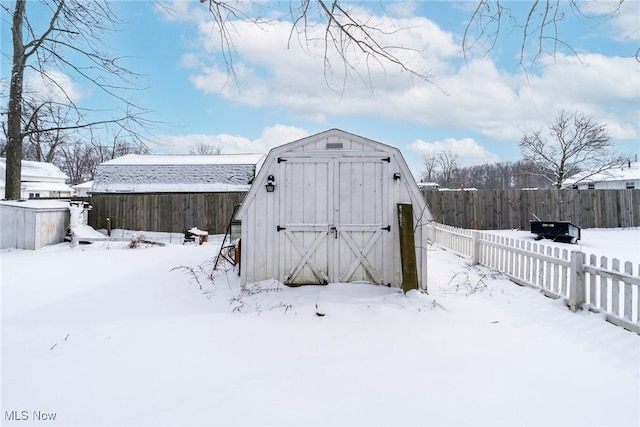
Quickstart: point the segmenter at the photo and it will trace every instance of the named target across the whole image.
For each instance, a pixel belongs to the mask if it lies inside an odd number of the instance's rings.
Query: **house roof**
[[[640,162],[628,162],[623,164],[618,168],[611,169],[606,171],[589,176],[590,172],[581,172],[565,180],[564,186],[570,186],[576,183],[581,182],[587,183],[594,182],[630,181],[635,180],[640,180]]]
[[[130,154],[103,163],[98,166],[91,191],[95,193],[135,193],[158,192],[209,192],[244,191],[248,190],[264,157],[262,154],[240,154],[204,156],[200,155],[142,155]]]
[[[21,181],[35,181],[58,182],[64,183],[68,176],[63,173],[58,167],[51,163],[38,162],[32,161],[22,160]],[[1,180],[4,182],[6,172],[6,158],[0,158]]]

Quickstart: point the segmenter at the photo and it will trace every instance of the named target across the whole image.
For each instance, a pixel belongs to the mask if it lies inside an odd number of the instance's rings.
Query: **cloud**
[[[151,148],[153,152],[165,154],[189,154],[192,148],[200,144],[217,147],[221,147],[221,154],[230,154],[242,152],[246,153],[261,152],[260,150],[254,150],[255,147],[250,140],[244,137],[225,134],[212,135],[200,134],[190,134],[177,136],[169,135],[159,135],[154,138],[156,145]]]
[[[192,134],[176,136],[168,135],[159,135],[154,138],[157,142],[154,151],[158,153],[177,154],[188,154],[193,147],[199,144],[211,145],[222,148],[221,154],[249,153],[267,153],[271,148],[300,139],[309,135],[307,131],[298,127],[276,124],[276,125],[264,128],[259,138],[254,140],[241,136],[222,134],[215,135],[197,134]]]
[[[161,15],[163,19],[169,22],[196,22],[206,20],[209,15],[207,6],[199,3],[181,0],[175,1],[162,1],[154,3],[153,8]]]
[[[70,101],[76,103],[87,96],[88,93],[83,92],[82,88],[71,79],[68,75],[56,70],[46,70],[46,76],[33,72],[27,72],[25,77],[26,87],[25,91],[35,98],[60,102],[65,104]]]
[[[291,24],[275,15],[271,24],[259,26],[241,21],[233,21],[235,82],[220,59],[220,45],[207,14],[185,14],[198,22],[198,50],[186,53],[183,64],[193,69],[190,80],[197,89],[241,106],[284,109],[303,119],[324,123],[335,117],[375,117],[464,130],[494,142],[515,143],[526,130],[545,126],[563,110],[582,112],[606,123],[615,138],[636,139],[640,136],[637,107],[640,97],[640,72],[634,58],[584,53],[578,57],[559,54],[540,57],[536,70],[506,69],[497,60],[498,54],[464,63],[459,46],[459,35],[443,30],[432,20],[418,16],[408,16],[399,9],[415,7],[415,3],[386,3],[388,15],[364,9],[352,9],[353,13],[369,19],[369,24],[387,34],[386,44],[413,48],[396,50],[399,57],[415,68],[433,76],[432,84],[420,80],[399,69],[353,53],[348,53],[353,69],[345,69],[339,57],[331,54],[324,58],[323,45],[314,42],[322,39],[324,26],[309,26],[306,35],[291,33]],[[628,19],[639,6],[626,3],[611,21]]]
[[[343,94],[360,96],[362,90],[370,92],[370,87],[411,84],[411,76],[389,62],[381,62],[360,52],[352,45],[341,52],[325,51],[324,38],[324,26],[309,23],[305,33],[292,32],[291,22],[276,20],[266,25],[256,25],[250,22],[236,21],[229,24],[233,31],[234,65],[241,93],[236,88],[226,84],[227,80],[219,75],[227,73],[226,67],[220,65],[221,59],[219,55],[212,59],[211,55],[220,53],[219,37],[213,33],[209,22],[200,22],[198,27],[203,59],[206,55],[211,66],[196,70],[192,79],[199,89],[209,93],[216,92],[226,98],[240,97],[240,101],[264,105],[274,101],[274,96],[294,92],[309,96],[324,95],[337,95],[328,86]],[[458,49],[452,34],[443,31],[434,23],[425,18],[418,17],[404,18],[391,18],[387,16],[370,16],[368,11],[355,10],[351,12],[356,14],[370,26],[378,30],[383,44],[395,46],[394,54],[413,69],[425,74],[440,73],[449,68],[449,64],[441,59],[457,55]],[[265,86],[269,88],[259,100],[246,94],[246,87]],[[345,67],[341,53],[345,54],[350,66]],[[230,65],[227,58],[225,65]]]
[[[454,66],[455,61],[460,59],[453,35],[440,30],[434,23],[424,18],[396,19],[396,26],[413,29],[402,36],[404,45],[416,47],[421,53],[409,59],[414,64],[425,69],[428,63],[437,77],[434,81],[439,87],[414,79],[396,70],[359,62],[356,71],[372,88],[354,81],[344,81],[324,75],[322,56],[314,46],[306,46],[307,52],[295,40],[286,51],[282,48],[290,34],[290,26],[285,22],[278,22],[266,28],[239,22],[235,28],[243,36],[237,41],[236,48],[241,61],[236,63],[237,86],[231,82],[226,69],[218,66],[203,67],[196,70],[191,79],[196,87],[206,93],[216,94],[236,104],[259,108],[281,107],[292,110],[300,117],[321,122],[332,116],[367,115],[398,119],[435,126],[464,127],[497,141],[517,141],[525,129],[544,125],[563,109],[578,110],[596,117],[607,117],[613,120],[611,127],[617,129],[638,129],[633,123],[633,103],[638,101],[638,73],[636,64],[632,59],[589,54],[578,57],[559,55],[541,58],[539,71],[535,74],[502,71],[488,58],[476,60],[466,64]],[[340,89],[337,93],[327,88],[327,84]],[[339,62],[330,57],[332,66]]]
[[[459,166],[470,166],[491,163],[495,163],[499,161],[498,156],[490,152],[471,138],[456,139],[452,138],[447,138],[439,141],[429,142],[418,140],[408,145],[408,149],[419,153],[428,155],[446,151],[450,152],[457,156]]]
[[[387,6],[385,10],[389,13],[397,16],[404,17],[408,17],[415,16],[416,12],[419,7],[418,1],[414,0],[402,0],[400,1],[390,1]]]
[[[529,99],[535,107],[535,111],[530,111],[530,117],[535,119],[539,124],[551,121],[564,109],[569,112],[580,112],[608,125],[613,137],[624,139],[636,139],[640,137],[640,123],[638,119],[637,107],[640,100],[640,72],[634,59],[619,57],[609,57],[597,54],[587,54],[579,57],[558,55],[554,58],[547,57],[542,59],[544,66],[543,72],[529,79],[530,87],[521,86],[523,101]]]
[[[581,10],[589,14],[604,17],[603,23],[606,25],[600,25],[598,28],[604,27],[606,30],[611,31],[612,35],[616,40],[623,41],[636,41],[640,40],[640,27],[638,19],[640,15],[640,2],[633,0],[628,0],[621,3],[617,1],[595,1],[587,2],[582,5]]]
[[[264,128],[260,137],[254,142],[257,144],[265,148],[265,152],[273,148],[308,136],[309,134],[306,130],[293,126],[289,126],[277,124],[273,126]]]

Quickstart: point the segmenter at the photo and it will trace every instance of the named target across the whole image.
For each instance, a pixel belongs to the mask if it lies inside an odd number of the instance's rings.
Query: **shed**
[[[271,149],[235,218],[241,221],[241,243],[240,272],[242,284],[274,278],[288,285],[319,284],[342,282],[365,282],[398,287],[402,284],[398,214],[398,203],[413,205],[415,249],[419,287],[426,289],[426,254],[427,240],[426,225],[432,218],[420,191],[401,153],[397,148],[336,129],[333,129]]]
[[[53,244],[62,243],[70,222],[69,203],[55,200],[30,200],[26,201],[6,201],[0,202],[0,249],[12,248],[34,250]]]

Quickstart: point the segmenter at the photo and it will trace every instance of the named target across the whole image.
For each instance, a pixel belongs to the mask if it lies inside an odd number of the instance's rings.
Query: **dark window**
[[[626,189],[635,189],[635,182],[633,181],[630,181],[626,182]]]

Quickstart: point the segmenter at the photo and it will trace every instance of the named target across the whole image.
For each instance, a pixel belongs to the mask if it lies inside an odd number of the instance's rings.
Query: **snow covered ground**
[[[636,265],[640,264],[640,228],[604,229],[598,228],[581,230],[581,239],[574,245],[563,243],[558,243],[545,239],[535,242],[536,243],[548,246],[557,246],[564,249],[581,251],[587,254],[594,254],[599,257],[604,256],[610,259],[617,258],[623,261],[631,261]],[[535,236],[528,231],[510,230],[499,230],[490,232],[493,233],[523,240],[534,241]]]
[[[211,282],[207,276],[219,246],[219,236],[201,246],[173,244],[128,248],[127,243],[101,242],[75,247],[65,243],[35,251],[0,250],[2,299],[2,425],[518,425],[640,425],[640,337],[604,321],[599,314],[572,313],[560,302],[546,298],[534,289],[519,287],[493,271],[480,267],[469,268],[465,260],[440,248],[429,248],[429,295],[412,291],[405,296],[396,289],[362,284],[333,284],[323,287],[288,288],[269,280],[241,289],[235,271],[219,272]],[[640,263],[640,229],[583,233],[583,247],[606,235],[597,249],[611,256]],[[176,242],[176,238],[146,233],[145,238]]]

